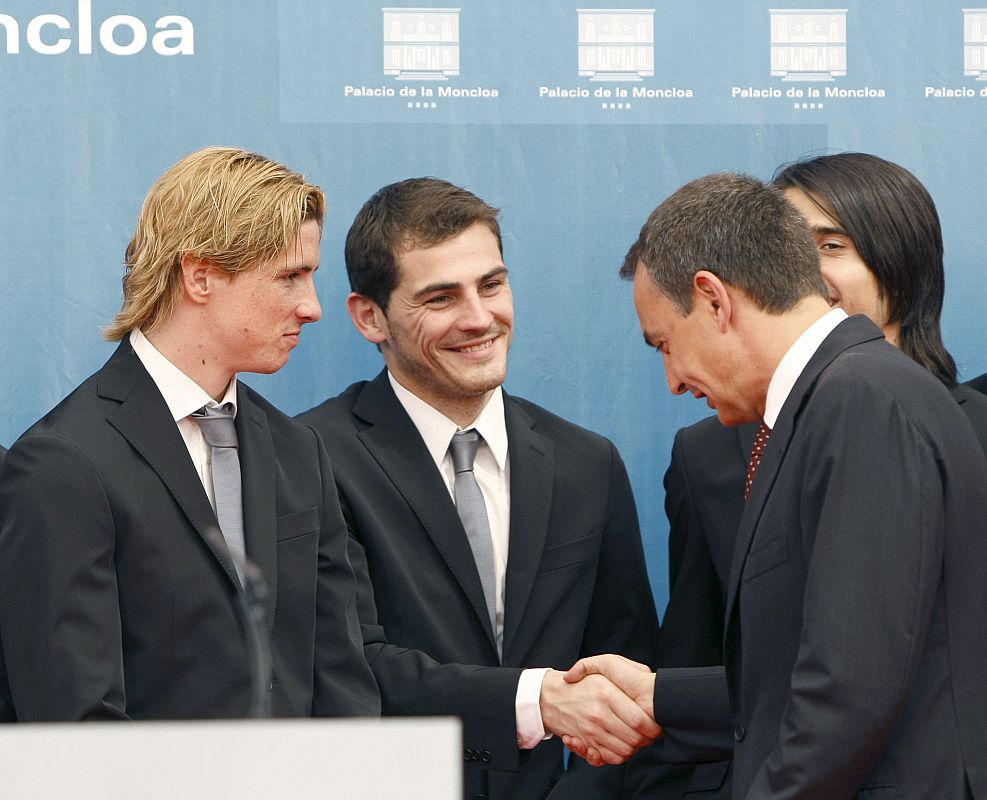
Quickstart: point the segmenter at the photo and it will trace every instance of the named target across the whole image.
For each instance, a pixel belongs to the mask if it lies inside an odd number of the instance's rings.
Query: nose
[[[460,313],[457,319],[458,326],[461,330],[474,331],[485,331],[489,329],[493,319],[493,315],[487,305],[484,298],[477,293],[466,293],[459,308]]]
[[[312,322],[316,322],[321,319],[322,313],[321,305],[318,299],[313,277],[311,274],[306,277],[306,287],[304,296],[296,308],[295,314],[303,324]]]
[[[667,382],[670,390],[673,394],[678,395],[684,394],[687,390],[687,386],[678,376],[673,367],[667,354],[663,354],[663,361]]]

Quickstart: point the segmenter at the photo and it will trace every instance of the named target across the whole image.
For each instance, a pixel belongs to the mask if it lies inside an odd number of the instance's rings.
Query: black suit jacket
[[[2,651],[2,646],[0,646],[0,722],[9,722],[15,720],[6,671],[6,666]],[[7,449],[0,445],[0,476],[2,476],[2,471]]]
[[[987,792],[987,687],[982,668],[987,652],[984,608],[987,596],[982,560],[987,464],[966,416],[976,416],[976,400],[954,389],[955,404],[936,379],[885,343],[867,320],[857,317],[840,324],[810,361],[781,412],[741,521],[726,588],[725,677],[714,668],[661,672],[656,687],[656,714],[667,721],[680,720],[687,734],[678,740],[673,730],[665,751],[688,752],[691,734],[720,730],[720,738],[707,737],[706,756],[729,751],[727,733],[732,724],[736,748],[734,790],[736,797],[963,797],[967,779],[977,798]],[[696,427],[708,448],[715,437],[732,453],[734,479],[742,480],[745,467],[735,433],[716,434],[711,422]],[[711,546],[706,572],[722,574],[723,547]],[[696,711],[705,698],[705,719]]]
[[[499,664],[475,562],[449,492],[418,431],[392,391],[385,371],[373,381],[359,383],[300,417],[319,432],[337,464],[336,483],[351,536],[351,556],[357,575],[366,654],[380,686],[384,715],[453,714],[463,718],[468,797],[480,792],[482,770],[490,769],[490,797],[496,800],[533,800],[547,795],[562,769],[562,748],[557,738],[520,752],[516,743],[515,696],[519,674],[524,667],[566,668],[583,655],[614,651],[642,661],[652,658],[658,623],[647,578],[633,497],[622,461],[610,442],[522,400],[504,395],[511,475],[510,543],[506,578],[503,664]],[[610,796],[579,782],[568,797]],[[605,774],[582,767],[589,781],[600,781]],[[575,778],[567,774],[552,796]]]
[[[983,393],[987,393],[987,372],[969,381],[966,385],[971,387],[977,391]]]
[[[156,386],[126,340],[100,370],[16,441],[7,456],[0,488],[0,628],[15,711],[20,720],[227,717],[241,716],[249,706],[249,676],[243,635],[234,612],[235,572],[225,547],[215,548],[206,533],[217,521],[181,436]],[[277,411],[247,386],[239,383],[236,423],[242,471],[246,551],[266,576],[269,588],[266,619],[272,646],[271,700],[277,716],[377,714],[380,710],[377,689],[362,652],[352,569],[347,559],[345,526],[332,487],[332,474],[324,448],[312,432]]]

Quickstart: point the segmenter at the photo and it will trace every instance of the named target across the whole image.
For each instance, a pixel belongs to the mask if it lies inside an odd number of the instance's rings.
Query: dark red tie
[[[747,471],[744,494],[745,502],[748,497],[763,455],[764,449],[771,435],[771,429],[763,421],[760,425],[755,438]]]

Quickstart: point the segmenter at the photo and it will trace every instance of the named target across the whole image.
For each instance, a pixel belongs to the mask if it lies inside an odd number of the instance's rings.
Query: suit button
[[[474,761],[478,759],[478,752],[470,748],[465,748],[464,752],[464,756],[466,761]]]
[[[743,741],[746,735],[746,728],[741,724],[734,727],[734,737],[735,741],[739,742]]]
[[[481,760],[486,763],[490,763],[492,760],[492,756],[489,750],[484,749],[481,754]]]

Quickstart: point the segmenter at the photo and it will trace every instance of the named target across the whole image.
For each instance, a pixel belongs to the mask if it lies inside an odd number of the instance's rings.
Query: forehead
[[[497,240],[492,231],[484,223],[477,223],[453,237],[430,247],[414,248],[400,252],[396,258],[398,273],[398,288],[413,288],[420,285],[437,281],[447,283],[462,283],[478,277],[503,264]]]
[[[634,302],[644,336],[654,345],[656,340],[668,335],[681,315],[671,300],[657,288],[644,266],[639,262],[634,277]]]
[[[838,220],[833,212],[827,211],[828,207],[817,198],[808,194],[802,190],[794,187],[790,187],[784,190],[785,197],[796,209],[805,220],[810,228],[833,227],[840,227]]]

